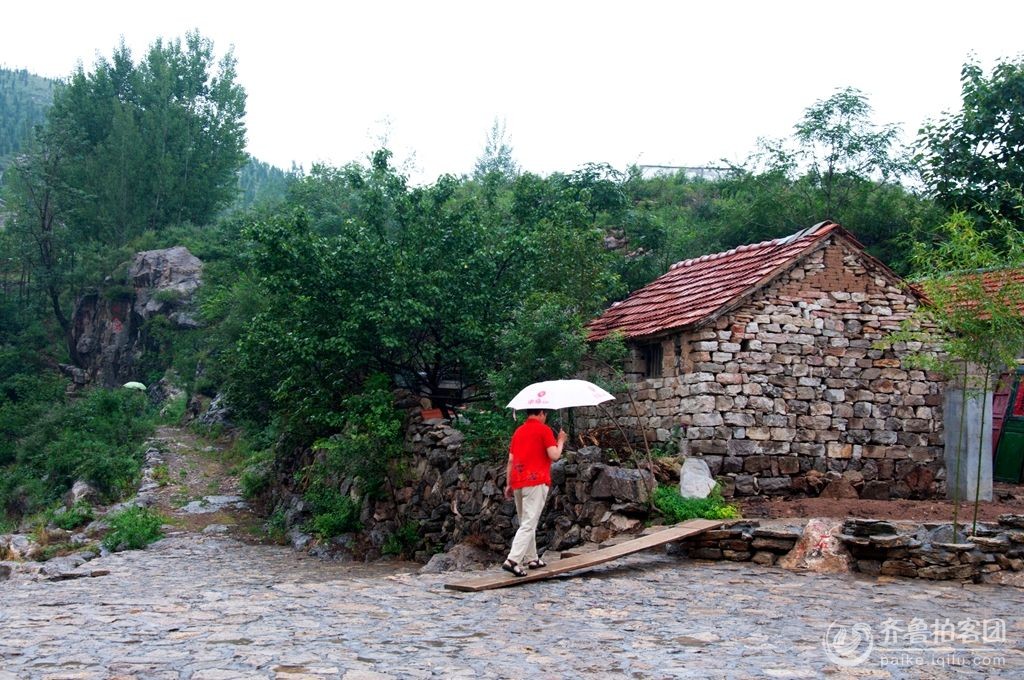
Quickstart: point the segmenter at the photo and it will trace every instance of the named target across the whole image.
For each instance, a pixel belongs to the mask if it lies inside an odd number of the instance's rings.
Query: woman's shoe
[[[517,577],[523,577],[527,575],[525,571],[516,563],[512,561],[507,559],[501,566],[502,569],[511,573]]]

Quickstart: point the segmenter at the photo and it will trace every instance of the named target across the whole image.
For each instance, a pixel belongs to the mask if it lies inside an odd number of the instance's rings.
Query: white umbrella
[[[131,381],[124,384],[123,385],[124,388],[133,389],[143,391],[147,389],[145,385],[139,382],[135,381]]]
[[[577,379],[542,381],[523,388],[506,406],[516,410],[541,409],[555,410],[582,406],[594,406],[606,401],[613,400],[614,396],[591,382]]]

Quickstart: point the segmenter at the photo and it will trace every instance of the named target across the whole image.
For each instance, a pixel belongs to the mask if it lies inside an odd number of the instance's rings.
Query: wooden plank
[[[655,547],[722,526],[723,521],[703,520],[690,520],[669,528],[611,546],[557,561],[544,568],[530,571],[523,577],[517,577],[502,571],[502,575],[494,575],[446,584],[445,588],[459,591],[472,592],[519,585],[552,577],[605,563],[627,555]]]

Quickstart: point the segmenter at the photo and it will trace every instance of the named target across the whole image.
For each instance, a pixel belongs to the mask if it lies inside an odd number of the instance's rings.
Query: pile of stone
[[[1002,515],[997,525],[979,525],[975,535],[954,535],[949,524],[912,524],[863,519],[847,520],[839,537],[856,561],[856,569],[864,573],[941,580],[989,580],[986,576],[1002,572],[1024,572],[1024,515]]]
[[[757,521],[741,521],[717,530],[708,531],[680,542],[677,548],[682,554],[697,559],[740,561],[748,561],[769,566],[775,564],[780,557],[791,552],[804,531],[801,526],[763,526]]]

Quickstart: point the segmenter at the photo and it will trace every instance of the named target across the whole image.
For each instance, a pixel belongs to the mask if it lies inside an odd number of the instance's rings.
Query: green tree
[[[603,306],[619,280],[609,265],[615,256],[604,248],[601,223],[616,206],[627,205],[614,183],[590,171],[547,178],[526,174],[501,191],[488,195],[475,183],[446,176],[429,186],[409,188],[404,178],[389,166],[387,152],[378,152],[367,166],[318,167],[291,187],[287,208],[271,218],[254,220],[244,235],[254,246],[249,268],[257,273],[255,298],[263,303],[228,358],[232,401],[257,422],[279,421],[289,430],[323,436],[334,430],[336,404],[361,386],[366,376],[379,371],[416,392],[434,397],[444,408],[466,400],[488,400],[493,394],[487,376],[507,369],[518,357],[503,354],[501,343],[511,329],[522,337],[537,336],[553,329],[554,337],[566,337]],[[551,329],[540,329],[538,313],[551,319]],[[540,351],[559,356],[567,348],[550,346]],[[448,395],[452,381],[464,387],[461,394]],[[547,361],[547,356],[533,355],[523,361]]]
[[[35,126],[42,124],[45,119],[46,112],[51,104],[54,90],[58,84],[55,80],[47,79],[31,74],[25,70],[12,70],[0,68],[0,178],[10,162],[31,138]]]
[[[913,173],[913,166],[897,143],[898,127],[872,123],[870,106],[864,93],[847,87],[807,108],[788,140],[762,140],[759,150],[742,165],[715,179],[689,178],[684,173],[646,179],[635,174],[625,186],[636,205],[651,208],[638,214],[665,234],[648,259],[649,265],[663,273],[671,262],[788,235],[828,218],[841,223],[861,241],[869,251],[901,273],[909,271],[909,236],[943,219],[943,212],[896,180]]]
[[[512,155],[513,151],[507,136],[505,121],[495,118],[491,129],[487,135],[483,152],[474,165],[473,178],[479,181],[484,181],[493,175],[489,181],[501,181],[508,182],[514,179],[520,172],[519,168]]]
[[[898,149],[899,127],[893,124],[878,126],[871,121],[872,109],[866,96],[856,88],[846,87],[806,109],[804,117],[795,127],[794,140],[798,145],[790,160],[806,170],[802,171],[811,186],[820,191],[825,216],[830,216],[847,205],[856,186],[866,179],[884,182],[897,179],[909,173],[911,168],[905,151]]]
[[[919,307],[907,328],[888,339],[888,343],[910,340],[926,341],[924,352],[915,357],[923,366],[939,370],[967,393],[988,392],[1003,369],[1014,364],[1024,342],[1024,287],[1011,276],[1001,276],[1000,272],[1020,267],[1024,262],[1024,236],[1006,220],[997,220],[989,233],[980,232],[970,215],[957,211],[937,229],[932,240],[914,243],[913,261],[928,303]],[[978,450],[974,510],[974,529],[977,525],[983,443],[990,434],[981,426],[977,443],[958,441],[955,469],[946,472],[954,485],[954,533],[958,525],[963,452],[976,443]],[[961,410],[960,433],[965,433],[966,407]],[[980,418],[984,423],[987,402],[983,400]],[[989,285],[986,281],[998,281],[998,285]]]
[[[1015,191],[1024,186],[1024,59],[999,61],[988,76],[976,62],[965,63],[961,72],[962,109],[958,112],[946,113],[923,126],[918,139],[925,182],[938,201],[948,208],[970,211],[988,221],[987,211],[1020,224]]]
[[[232,198],[237,186],[237,171],[244,161],[244,91],[235,81],[235,60],[230,53],[214,65],[211,42],[192,32],[185,41],[155,42],[141,62],[135,64],[123,43],[109,59],[100,58],[90,73],[80,67],[57,92],[44,124],[38,129],[34,140],[5,178],[5,196],[10,215],[6,223],[10,235],[2,244],[10,249],[6,256],[20,258],[23,275],[22,300],[41,294],[47,299],[57,322],[68,337],[70,322],[66,307],[84,285],[92,285],[111,270],[123,254],[120,249],[147,230],[161,230],[179,222],[205,223]],[[73,361],[76,349],[69,344],[68,349]]]
[[[73,219],[80,223],[89,223],[98,235],[120,241],[145,229],[158,229],[177,222],[205,223],[236,194],[237,172],[245,162],[245,92],[236,81],[235,60],[231,52],[215,63],[212,43],[197,33],[187,33],[185,40],[156,41],[137,65],[124,43],[115,50],[110,59],[100,57],[90,73],[80,66],[56,97],[48,118],[49,124],[62,126],[76,134],[75,162],[68,167],[69,182],[88,198],[74,203]]]

